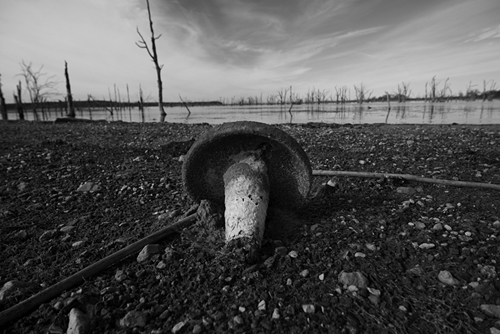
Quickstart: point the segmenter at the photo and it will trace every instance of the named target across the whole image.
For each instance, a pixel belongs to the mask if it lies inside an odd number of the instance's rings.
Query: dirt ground
[[[455,187],[393,179],[315,176],[311,198],[305,207],[294,213],[270,209],[268,227],[258,264],[248,264],[224,248],[223,227],[206,219],[160,241],[150,256],[140,262],[134,254],[37,308],[34,312],[0,328],[0,333],[67,333],[70,310],[79,309],[89,333],[388,333],[500,333],[500,191]],[[82,269],[177,220],[196,205],[184,192],[181,176],[182,157],[196,138],[211,125],[99,123],[58,124],[26,122],[0,123],[0,288],[0,313]],[[500,184],[500,126],[448,125],[333,125],[315,124],[277,126],[295,138],[308,154],[313,169],[410,174],[430,178]],[[6,289],[13,280],[15,288]]]

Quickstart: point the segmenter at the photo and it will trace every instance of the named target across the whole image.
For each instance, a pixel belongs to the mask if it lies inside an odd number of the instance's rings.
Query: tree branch
[[[413,181],[427,183],[440,184],[450,186],[465,187],[478,188],[489,189],[493,190],[500,191],[500,185],[486,183],[470,182],[449,180],[428,178],[416,176],[408,174],[398,174],[380,173],[362,172],[340,171],[330,171],[314,170],[313,173],[314,176],[345,176],[350,177],[373,178],[398,178]]]

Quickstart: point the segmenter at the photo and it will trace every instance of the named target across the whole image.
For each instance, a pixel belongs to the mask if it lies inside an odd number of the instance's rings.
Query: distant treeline
[[[96,100],[84,101],[78,100],[73,102],[74,107],[78,109],[112,109],[136,108],[139,107],[139,102],[119,102],[103,100]],[[180,102],[166,102],[162,104],[166,107],[184,107],[186,103],[188,106],[221,106],[223,102],[217,101],[208,101],[188,102],[184,103]],[[43,108],[55,110],[60,109],[66,110],[67,101],[58,100],[60,101],[49,101],[39,102],[37,105],[38,108]],[[157,107],[159,103],[155,102],[144,102],[143,107]],[[8,110],[17,110],[17,106],[15,103],[6,104]],[[23,107],[29,110],[33,108],[33,104],[28,102],[24,102]]]

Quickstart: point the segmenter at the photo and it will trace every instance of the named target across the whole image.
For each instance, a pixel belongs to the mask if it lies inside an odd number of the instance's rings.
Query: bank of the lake
[[[160,252],[139,263],[134,255],[65,292],[12,325],[1,329],[2,333],[66,332],[71,309],[81,310],[91,333],[194,333],[198,332],[273,333],[489,333],[499,327],[500,281],[498,277],[500,258],[500,193],[492,190],[453,187],[400,180],[314,177],[314,191],[329,180],[329,185],[296,214],[270,210],[267,235],[258,266],[249,266],[223,251],[222,228],[199,223],[159,242]],[[181,179],[181,156],[186,153],[193,139],[212,126],[208,124],[156,123],[84,123],[0,122],[0,287],[13,280],[30,284],[4,294],[0,312],[177,219],[195,204],[185,194]],[[277,126],[297,139],[309,156],[313,169],[413,174],[423,177],[500,184],[500,125],[339,125],[312,123]],[[91,191],[79,187],[89,183]]]

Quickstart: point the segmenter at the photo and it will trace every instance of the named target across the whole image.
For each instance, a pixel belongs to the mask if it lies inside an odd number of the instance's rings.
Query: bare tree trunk
[[[66,81],[67,99],[67,108],[68,108],[67,112],[68,112],[67,116],[71,118],[75,118],[75,111],[73,103],[73,98],[72,98],[70,81],[68,71],[67,63],[65,60],[65,73],[64,71]]]
[[[142,89],[140,86],[139,95],[139,102],[138,102],[142,120],[143,124],[145,121],[144,113],[144,109],[143,94]]]
[[[163,85],[161,77],[161,71],[164,65],[159,65],[159,62],[156,47],[156,40],[162,36],[155,36],[153,26],[153,22],[151,17],[151,13],[149,4],[149,0],[146,0],[147,5],[149,22],[151,34],[151,52],[146,42],[137,27],[137,32],[141,38],[141,41],[135,43],[140,48],[146,49],[149,55],[152,59],[155,65],[157,75],[158,95],[158,105],[161,117],[160,121],[163,122],[167,114],[164,110],[163,101]]]
[[[7,108],[1,87],[1,80],[0,83],[0,104],[2,119],[6,121],[8,120],[8,113]]]
[[[22,102],[22,93],[21,82],[20,80],[17,86],[16,85],[17,93],[17,97],[14,93],[14,97],[17,107],[17,109],[19,117],[20,120],[24,120],[24,112]]]

